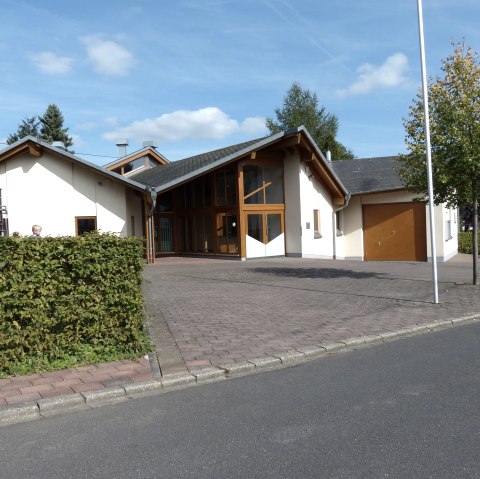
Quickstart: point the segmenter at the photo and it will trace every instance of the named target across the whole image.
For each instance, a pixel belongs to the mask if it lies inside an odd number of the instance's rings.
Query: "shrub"
[[[459,253],[469,254],[473,254],[472,241],[472,233],[473,232],[470,231],[466,232],[460,232],[459,234],[458,243],[459,241],[458,249]],[[479,241],[480,239],[480,231],[479,233]]]
[[[12,373],[18,364],[38,364],[55,363],[62,359],[81,356],[86,350],[97,355],[140,354],[149,348],[143,329],[143,302],[141,292],[141,274],[143,267],[143,244],[139,238],[119,238],[111,234],[89,233],[78,238],[66,237],[37,239],[33,238],[0,238],[0,373]]]

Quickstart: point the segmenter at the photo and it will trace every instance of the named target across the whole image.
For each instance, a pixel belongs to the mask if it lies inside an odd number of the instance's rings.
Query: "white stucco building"
[[[124,236],[146,236],[147,259],[152,262],[156,256],[180,254],[223,255],[242,259],[288,255],[302,257],[368,260],[425,261],[430,258],[428,212],[425,203],[414,202],[414,196],[404,188],[393,157],[329,162],[319,150],[306,130],[299,128],[170,163],[153,149],[145,148],[101,168],[62,150],[30,138],[23,139],[0,152],[0,189],[10,233],[17,231],[24,235],[28,234],[33,223],[42,224],[44,235],[77,235],[91,228]],[[442,206],[435,207],[437,260],[446,261],[457,253],[457,213]]]

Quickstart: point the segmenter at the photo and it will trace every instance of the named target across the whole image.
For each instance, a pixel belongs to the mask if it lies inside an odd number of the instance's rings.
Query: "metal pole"
[[[420,47],[421,61],[423,98],[425,122],[425,134],[426,148],[427,168],[428,188],[429,206],[430,233],[431,245],[432,267],[432,276],[434,303],[439,304],[438,291],[437,260],[435,239],[436,239],[435,231],[433,195],[433,183],[430,136],[429,117],[428,94],[425,55],[422,6],[422,0],[417,0]]]

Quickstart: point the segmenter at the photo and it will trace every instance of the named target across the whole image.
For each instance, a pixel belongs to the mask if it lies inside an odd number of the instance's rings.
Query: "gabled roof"
[[[213,164],[215,164],[225,158],[230,157],[261,141],[261,139],[257,139],[197,155],[173,162],[158,168],[149,169],[132,176],[137,181],[161,189],[166,184],[173,182],[179,178],[186,178]]]
[[[154,159],[157,163],[162,165],[169,163],[169,160],[159,153],[154,147],[148,146],[119,158],[103,166],[105,168],[111,170],[116,167],[121,166],[136,159],[140,158],[147,155]]]
[[[156,192],[161,192],[244,157],[255,155],[257,151],[269,148],[287,148],[302,147],[304,154],[305,160],[317,176],[325,182],[334,195],[336,204],[343,204],[348,193],[344,186],[305,128],[301,127],[278,133],[262,138],[246,142],[198,155],[144,171],[132,176],[135,180],[155,188]]]
[[[395,156],[382,157],[347,160],[336,160],[331,163],[332,167],[347,189],[353,195],[398,190],[406,188],[397,170],[400,166]]]
[[[68,160],[100,175],[106,177],[140,191],[146,191],[148,188],[143,184],[117,174],[76,156],[68,151],[55,147],[32,136],[28,136],[21,139],[4,149],[0,151],[0,163],[21,154],[26,152],[37,158],[43,156],[44,152],[48,152],[54,155]]]

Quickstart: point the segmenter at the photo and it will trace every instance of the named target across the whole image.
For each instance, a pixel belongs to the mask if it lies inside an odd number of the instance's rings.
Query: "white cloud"
[[[80,136],[76,134],[72,134],[71,137],[73,142],[73,146],[76,147],[81,147],[86,145],[86,143]]]
[[[88,59],[97,73],[110,76],[122,76],[128,73],[129,69],[133,66],[134,59],[132,54],[124,47],[118,43],[110,40],[106,40],[97,35],[91,35],[81,39],[86,48]]]
[[[265,132],[265,120],[261,118],[247,118],[241,124],[216,107],[208,107],[197,110],[180,110],[165,114],[155,118],[135,121],[129,125],[104,134],[103,137],[108,140],[114,140],[119,137],[124,137],[141,141],[147,138],[152,138],[159,141],[166,141],[221,139],[237,132],[244,132],[252,134]]]
[[[342,97],[367,93],[377,88],[393,87],[409,83],[408,77],[404,75],[409,70],[408,59],[403,53],[395,53],[387,58],[385,62],[380,66],[376,66],[368,63],[361,65],[357,70],[358,76],[357,80],[348,87],[344,89],[337,90],[337,94]]]
[[[76,124],[75,127],[76,130],[86,131],[90,131],[94,129],[98,126],[97,123],[89,121],[87,121],[85,122]]]
[[[244,120],[241,124],[240,128],[242,132],[249,134],[259,134],[266,133],[267,129],[265,125],[266,120],[265,117],[249,117]]]
[[[74,60],[69,57],[63,57],[59,56],[54,53],[47,51],[42,51],[44,52],[30,54],[29,56],[31,60],[38,69],[43,73],[51,75],[62,75],[66,74],[70,72]]]

